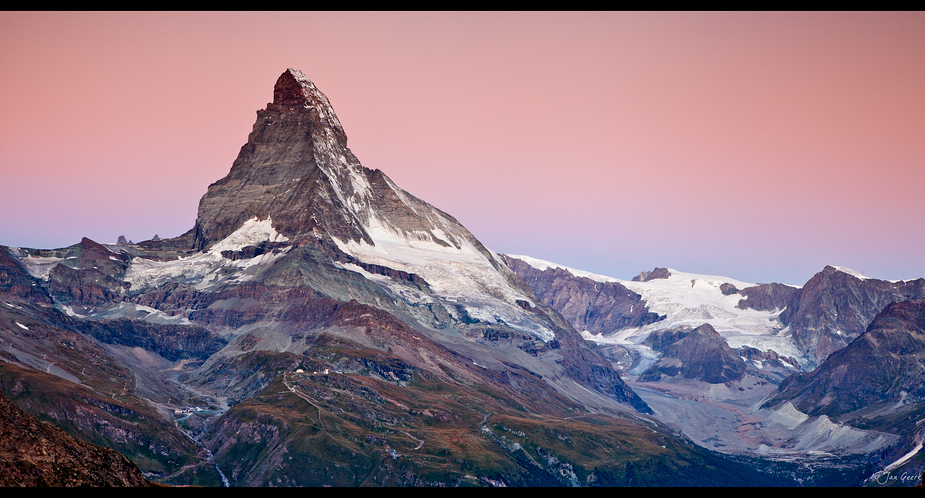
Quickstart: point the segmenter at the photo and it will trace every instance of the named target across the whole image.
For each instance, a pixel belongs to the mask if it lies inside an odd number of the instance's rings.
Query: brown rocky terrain
[[[865,331],[872,319],[890,303],[925,297],[925,277],[913,280],[893,282],[875,279],[862,279],[827,265],[823,270],[812,277],[800,290],[799,299],[790,305],[781,315],[781,321],[790,326],[794,340],[802,349],[810,352],[820,362],[836,351],[843,348]]]
[[[77,440],[56,427],[38,420],[34,417],[25,413],[0,393],[0,487],[31,487],[35,486],[50,487],[140,487],[153,486],[133,463],[116,451]]]

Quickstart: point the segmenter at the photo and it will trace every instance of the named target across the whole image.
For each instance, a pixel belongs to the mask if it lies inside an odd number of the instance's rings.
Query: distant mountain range
[[[630,386],[658,389],[682,399],[696,399],[742,411],[765,426],[764,441],[751,446],[736,434],[705,438],[700,443],[722,449],[729,444],[742,443],[745,450],[765,453],[822,452],[875,452],[889,460],[921,447],[922,435],[916,414],[925,407],[925,393],[918,388],[925,369],[916,359],[925,353],[920,337],[925,279],[887,281],[869,278],[847,268],[827,266],[800,288],[781,284],[749,284],[724,277],[697,275],[659,267],[628,281],[593,274],[525,256],[504,256],[506,263],[546,301],[588,339],[599,343],[618,369],[631,379]],[[790,418],[789,441],[774,424]],[[803,428],[818,422],[826,424],[825,434]],[[754,390],[756,395],[735,395],[734,391]],[[688,425],[688,432],[696,440],[700,432]],[[921,461],[909,460],[911,466],[922,467]]]
[[[925,278],[903,281],[887,281],[869,278],[846,268],[827,266],[799,288],[778,283],[758,284],[741,282],[728,277],[699,275],[659,267],[628,281],[588,273],[526,256],[505,256],[507,262],[534,290],[540,298],[548,302],[579,330],[601,342],[622,341],[674,326],[709,323],[732,344],[774,349],[778,352],[800,359],[802,368],[811,369],[859,336],[874,317],[890,303],[925,297]]]

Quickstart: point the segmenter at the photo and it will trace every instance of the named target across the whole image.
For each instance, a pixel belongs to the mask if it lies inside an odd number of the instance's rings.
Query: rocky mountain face
[[[831,354],[843,348],[862,333],[874,317],[890,303],[925,297],[925,279],[892,282],[864,277],[837,267],[827,266],[798,289],[780,284],[764,284],[736,291],[745,297],[737,306],[743,309],[766,310],[782,310],[779,316],[781,323],[789,328],[789,334],[795,345],[811,360],[807,364],[809,368],[816,366]]]
[[[789,377],[779,387],[777,396],[766,404],[772,406],[788,401],[803,412],[813,415],[825,415],[835,418],[872,418],[872,412],[906,411],[925,402],[925,376],[921,358],[925,352],[925,300],[919,299],[888,304],[870,323],[865,332],[844,348],[832,354],[815,370]]]
[[[790,326],[793,339],[800,348],[811,353],[820,362],[834,352],[844,347],[862,333],[874,317],[890,303],[925,297],[925,279],[893,282],[856,276],[828,265],[808,281],[801,289],[798,300],[787,308],[781,316],[782,322]]]
[[[618,282],[599,282],[583,277],[577,277],[563,268],[555,268],[540,270],[519,259],[503,254],[504,262],[533,289],[536,296],[563,316],[577,330],[586,330],[596,334],[632,327],[641,327],[658,321],[665,318],[649,311],[640,295],[631,291]]]
[[[699,482],[712,469],[722,469],[730,484],[781,482],[675,437],[671,429],[645,416],[652,410],[620,377],[609,360],[541,299],[508,265],[449,215],[402,190],[380,171],[364,168],[346,146],[346,136],[328,100],[301,72],[289,69],[278,78],[272,103],[259,112],[254,129],[227,176],[210,186],[201,201],[195,227],[177,238],[108,245],[85,239],[71,247],[48,250],[0,247],[0,389],[20,408],[53,423],[77,437],[122,451],[151,478],[163,483],[215,485],[538,485],[596,485]],[[641,307],[620,323],[617,314],[586,315],[587,323],[651,324],[658,317]],[[623,299],[635,311],[634,296],[614,284],[587,303]],[[572,297],[579,300],[593,291],[580,286]]]
[[[741,309],[751,309],[760,311],[787,310],[796,308],[801,294],[801,288],[794,287],[777,283],[760,284],[742,289],[738,289],[730,284],[722,290],[725,295],[731,295],[735,294],[744,296],[736,306]],[[790,316],[789,312],[786,316]]]
[[[50,305],[54,302],[43,287],[37,286],[35,278],[28,274],[19,261],[7,250],[0,250],[0,295],[14,299],[42,305]]]
[[[639,382],[656,382],[666,376],[700,380],[711,384],[730,383],[741,379],[745,374],[747,367],[745,362],[708,323],[691,330],[678,329],[654,332],[647,337],[644,344],[663,354],[659,361],[647,369],[639,378]]]

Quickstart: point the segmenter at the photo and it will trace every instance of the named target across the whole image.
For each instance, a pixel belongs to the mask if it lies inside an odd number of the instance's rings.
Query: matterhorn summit
[[[347,137],[327,98],[300,70],[288,69],[276,82],[273,102],[260,111],[247,144],[243,146],[228,175],[209,187],[200,204],[195,230],[195,248],[208,251],[228,237],[240,238],[240,232],[253,232],[259,225],[270,243],[285,238],[290,247],[323,241],[343,255],[334,257],[337,267],[373,278],[382,286],[394,289],[396,284],[379,276],[383,271],[361,267],[365,263],[407,274],[409,281],[416,282],[413,290],[403,289],[399,292],[417,302],[431,302],[435,296],[453,300],[448,314],[459,318],[456,307],[475,318],[497,322],[496,317],[547,342],[556,337],[550,328],[525,317],[520,301],[536,305],[528,290],[517,287],[505,265],[452,217],[401,189],[381,171],[364,168],[346,146]],[[275,244],[277,250],[286,250],[285,244]]]
[[[272,218],[276,229],[285,235],[307,234],[317,227],[346,239],[371,241],[362,226],[361,213],[369,212],[371,187],[367,172],[346,146],[346,135],[327,98],[299,71],[290,68],[278,78],[274,90],[274,101],[258,112],[253,130],[226,177],[211,185],[201,200],[195,230],[196,247],[201,250],[229,235],[245,221],[255,216],[261,219]]]

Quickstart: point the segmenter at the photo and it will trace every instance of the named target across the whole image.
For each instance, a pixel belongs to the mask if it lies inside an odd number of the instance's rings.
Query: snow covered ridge
[[[521,300],[536,305],[532,300],[510,286],[506,278],[498,272],[485,255],[466,237],[453,231],[450,223],[444,220],[444,227],[432,227],[429,233],[417,231],[408,233],[371,214],[364,228],[373,240],[374,246],[362,241],[342,240],[332,237],[340,250],[364,262],[416,274],[425,280],[436,297],[446,304],[447,312],[456,317],[455,306],[462,306],[470,317],[490,323],[502,323],[531,334],[546,342],[555,338],[555,334],[546,327],[534,321],[515,301]],[[402,298],[426,302],[432,298],[421,293],[412,297],[407,289],[401,291],[380,276],[373,276],[350,265],[341,265],[346,269],[357,272],[387,288],[394,293],[401,293]],[[450,245],[439,244],[435,238]]]
[[[837,270],[843,273],[845,273],[860,279],[863,280],[867,280],[872,279],[854,270],[845,267],[837,266],[832,266]]]
[[[578,277],[588,278],[595,281],[604,283],[613,282],[622,283],[625,281],[615,278],[596,274],[572,268],[555,263],[523,255],[519,255],[507,254],[513,258],[518,259],[541,271],[559,268],[567,271]]]
[[[188,257],[170,261],[155,261],[143,258],[134,258],[126,271],[124,280],[131,283],[133,290],[152,288],[182,277],[185,282],[192,283],[197,290],[203,290],[225,282],[241,282],[253,279],[258,270],[246,271],[252,267],[266,268],[268,264],[283,256],[291,247],[285,247],[279,252],[266,253],[252,258],[233,261],[222,256],[222,251],[239,251],[248,246],[256,246],[264,242],[286,242],[290,240],[272,228],[272,219],[260,220],[255,216],[244,223],[241,227],[224,239],[213,245],[208,251],[200,252]],[[219,270],[228,267],[238,268],[242,271],[230,278],[220,275]]]
[[[737,308],[738,303],[745,297],[739,294],[724,295],[720,287],[725,283],[733,284],[739,290],[759,285],[726,277],[688,273],[670,269],[668,279],[654,279],[647,282],[628,281],[574,269],[551,262],[526,256],[510,255],[542,271],[553,268],[561,268],[576,276],[604,283],[618,283],[641,296],[650,311],[666,317],[662,320],[645,326],[618,330],[611,334],[594,335],[582,330],[583,338],[597,342],[625,344],[638,342],[653,331],[683,326],[696,327],[708,322],[733,347],[746,345],[763,350],[773,349],[779,353],[787,356],[802,357],[778,317],[783,310],[763,311]]]

